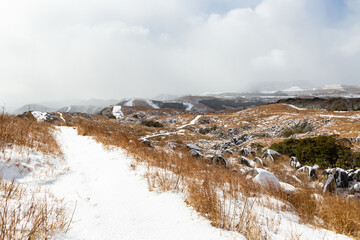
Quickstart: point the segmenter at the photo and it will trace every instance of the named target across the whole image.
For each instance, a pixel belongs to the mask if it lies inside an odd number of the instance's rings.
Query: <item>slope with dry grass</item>
[[[187,203],[203,216],[209,219],[214,226],[225,229],[238,231],[244,234],[250,239],[260,239],[268,237],[267,231],[276,232],[279,224],[266,217],[255,214],[261,209],[278,212],[289,211],[298,215],[303,223],[308,223],[340,233],[355,237],[360,237],[360,215],[355,214],[359,208],[359,200],[347,200],[344,196],[331,195],[319,196],[320,188],[304,187],[310,183],[306,176],[302,178],[303,183],[297,183],[298,191],[289,193],[279,189],[265,189],[254,183],[238,169],[236,164],[226,167],[212,162],[205,158],[196,158],[190,155],[184,145],[179,144],[175,149],[169,149],[166,143],[169,139],[160,139],[155,148],[138,141],[139,134],[132,135],[128,132],[129,126],[112,121],[103,122],[81,121],[78,125],[78,132],[83,135],[94,136],[96,140],[106,145],[114,145],[124,148],[137,161],[133,163],[132,168],[136,168],[137,164],[141,163],[145,165],[147,169],[146,176],[148,180],[150,190],[165,191],[179,191],[185,194]],[[291,182],[292,175],[282,168],[281,164],[268,163],[268,168],[283,181],[294,184],[296,181]],[[269,205],[269,201],[261,201],[265,196],[279,203]],[[268,116],[257,108],[260,118]],[[186,142],[188,138],[177,137],[182,141]],[[131,126],[132,132],[136,132],[136,126]],[[339,209],[349,209],[346,211],[339,211]],[[289,110],[284,109],[284,115]],[[225,115],[223,120],[230,116]],[[222,116],[216,115],[215,119]]]
[[[58,234],[66,231],[69,226],[69,218],[64,214],[65,205],[49,193],[38,187],[27,185],[26,182],[20,183],[14,180],[4,178],[0,180],[0,239],[49,239]],[[4,114],[0,114],[0,156],[1,176],[14,176],[6,173],[8,171],[21,173],[35,171],[43,167],[42,162],[45,166],[45,171],[52,172],[53,163],[45,159],[43,161],[42,156],[46,156],[49,159],[61,159],[62,153],[54,135],[54,126],[45,122],[38,122],[32,118],[23,118]],[[30,154],[38,156],[31,169],[29,168],[32,158]],[[20,178],[26,175],[20,174]]]

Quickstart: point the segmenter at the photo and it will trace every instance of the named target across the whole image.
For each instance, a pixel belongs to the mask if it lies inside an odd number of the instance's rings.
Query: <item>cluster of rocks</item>
[[[348,193],[351,194],[360,194],[360,169],[356,170],[354,169],[346,170],[339,168],[334,168],[332,169],[324,170],[322,174],[327,175],[327,178],[324,185],[323,191],[326,192],[334,192],[338,190],[338,189],[345,190],[349,190]]]
[[[284,132],[287,130],[295,128],[303,124],[307,125],[309,130],[310,129],[314,130],[328,123],[329,120],[325,120],[305,119],[290,119],[268,126],[266,126],[260,129],[257,129],[253,132],[250,133],[257,136],[261,136],[265,134],[268,137],[276,137],[283,136]],[[305,131],[310,133],[310,130]]]

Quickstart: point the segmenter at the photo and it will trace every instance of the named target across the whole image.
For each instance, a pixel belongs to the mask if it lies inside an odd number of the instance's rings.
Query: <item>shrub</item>
[[[164,125],[159,122],[150,120],[148,121],[142,121],[142,125],[149,127],[163,127]]]
[[[282,142],[273,144],[270,148],[277,151],[282,154],[290,156],[295,156],[299,159],[302,164],[317,164],[323,168],[336,166],[346,168],[354,167],[359,165],[359,153],[352,152],[349,146],[349,142],[345,139],[338,139],[333,136],[317,136],[319,137],[300,139],[289,139]]]
[[[216,130],[217,130],[218,127],[216,125],[210,128],[200,128],[199,131],[200,134],[204,134],[205,135]]]

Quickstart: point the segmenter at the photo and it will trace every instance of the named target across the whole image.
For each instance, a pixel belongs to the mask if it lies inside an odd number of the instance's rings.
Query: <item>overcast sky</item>
[[[198,94],[204,92],[238,92],[270,86],[274,83],[287,85],[298,82],[315,84],[360,84],[360,0],[175,0],[2,0],[0,4],[0,98],[9,106],[50,100],[99,98],[104,99],[120,99],[126,97],[151,97],[162,93],[175,94]]]

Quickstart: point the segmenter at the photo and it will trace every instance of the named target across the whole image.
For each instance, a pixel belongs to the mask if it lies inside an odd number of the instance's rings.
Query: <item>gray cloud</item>
[[[109,0],[98,1],[42,0],[24,1],[4,1],[0,3],[0,97],[11,104],[72,98],[120,98],[133,96],[150,97],[161,93],[184,94],[196,94],[208,91],[242,91],[273,82],[310,82],[318,85],[334,83],[358,84],[360,73],[357,69],[360,63],[360,2],[356,0],[343,1],[338,13],[335,7],[329,8],[329,1],[295,0],[227,1],[207,0],[196,1],[184,0],[125,0],[121,1]]]

